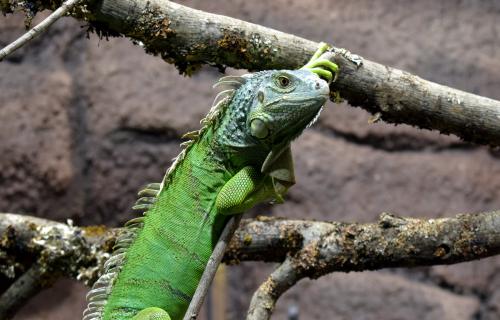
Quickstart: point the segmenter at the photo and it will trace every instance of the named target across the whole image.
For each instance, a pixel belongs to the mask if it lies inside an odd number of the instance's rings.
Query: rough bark
[[[30,216],[1,213],[0,218],[0,275],[13,280],[28,270],[31,265],[38,264],[40,269],[51,270],[60,274],[74,278],[87,284],[93,283],[97,277],[97,273],[112,251],[118,229],[109,229],[103,226],[77,227],[70,225]]]
[[[91,29],[102,35],[125,35],[144,47],[148,52],[160,55],[166,60],[177,65],[181,72],[190,74],[202,64],[209,64],[221,67],[228,66],[252,70],[296,68],[304,64],[317,47],[317,43],[292,35],[224,16],[207,13],[164,0],[98,0],[75,9],[72,15],[90,22]],[[376,115],[376,119],[394,123],[405,123],[419,127],[438,130],[445,134],[454,134],[468,141],[496,146],[500,146],[500,102],[427,81],[409,73],[364,59],[361,65],[354,63],[349,54],[337,48],[333,58],[339,65],[341,71],[338,80],[331,86],[332,96],[344,98],[352,105],[361,107]],[[16,9],[18,4],[8,0],[0,3],[0,9],[5,13]],[[40,1],[34,8],[55,8],[59,1]]]
[[[289,255],[306,276],[315,278],[334,271],[353,271],[372,270],[391,267],[408,267],[430,265],[450,264],[478,259],[500,253],[500,211],[475,214],[461,214],[452,218],[428,219],[405,218],[383,213],[378,222],[366,224],[283,219],[271,217],[260,217],[254,220],[244,218],[229,245],[223,261],[230,264],[246,261],[282,262]],[[60,256],[57,268],[63,273],[88,284],[96,279],[99,266],[111,251],[118,229],[108,229],[103,226],[77,227],[24,215],[0,214],[0,257],[2,266],[14,265],[18,269],[22,268],[21,262],[31,262],[27,257],[37,258],[43,253],[41,264],[46,263],[44,257]],[[11,278],[15,278],[15,272],[0,268],[0,273]]]
[[[300,274],[295,271],[294,266],[291,259],[287,259],[276,269],[272,273],[253,295],[248,311],[246,320],[269,319],[274,311],[274,308],[279,297],[287,290],[297,283],[297,281],[301,279]]]
[[[315,278],[334,271],[354,271],[371,270],[389,267],[408,267],[456,263],[499,253],[500,247],[500,234],[499,230],[500,212],[491,213],[458,215],[454,218],[433,219],[427,220],[397,217],[386,213],[381,215],[377,224],[354,224],[330,222],[292,221],[266,218],[262,221],[245,221],[232,243],[234,249],[226,254],[227,259],[241,259],[272,260],[276,259],[275,252],[287,252],[280,257],[286,257],[282,264],[272,273],[253,295],[246,320],[264,320],[270,318],[279,297],[304,277]]]
[[[305,276],[315,278],[331,272],[340,271],[347,272],[352,271],[373,270],[391,267],[408,267],[432,265],[449,264],[478,259],[500,253],[500,211],[475,214],[461,214],[451,218],[430,219],[404,218],[385,213],[381,214],[378,222],[368,224],[296,220],[262,217],[255,220],[243,220],[226,253],[225,262],[232,263],[240,261],[254,260],[278,262],[283,261],[287,256],[291,256],[292,260]]]
[[[42,289],[50,286],[60,277],[66,276],[82,281],[88,285],[94,282],[105,261],[109,256],[117,234],[117,229],[107,229],[103,226],[81,227],[74,227],[69,224],[65,224],[29,216],[10,214],[0,214],[0,278],[5,278],[12,283],[8,289],[0,295],[0,319],[8,319],[33,296]]]
[[[17,279],[15,281],[0,297],[0,319],[10,319],[15,313],[19,309],[31,298],[37,294],[42,289],[51,286],[57,278],[57,275],[53,274],[51,269],[46,269],[42,267],[37,263],[34,263],[30,268]]]
[[[334,271],[354,271],[371,270],[392,267],[407,267],[458,263],[494,255],[500,253],[500,211],[486,213],[458,215],[452,218],[430,219],[401,218],[383,212],[377,223],[366,224],[297,220],[263,217],[253,220],[243,219],[230,244],[225,256],[225,262],[230,264],[251,260],[285,262],[257,291],[250,309],[249,319],[267,319],[259,315],[270,314],[278,297],[296,282],[305,277],[316,278]],[[78,227],[23,215],[0,214],[0,271],[4,277],[15,279],[35,262],[41,269],[50,269],[59,275],[66,275],[89,284],[97,278],[98,271],[109,254],[117,234],[117,229],[107,229],[103,226],[89,227]],[[16,266],[11,271],[7,266]]]

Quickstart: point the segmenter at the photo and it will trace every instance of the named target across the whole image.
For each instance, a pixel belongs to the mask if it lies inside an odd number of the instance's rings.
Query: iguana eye
[[[250,122],[250,131],[251,135],[259,139],[265,139],[269,134],[269,129],[265,122],[262,120],[258,118],[254,119]]]
[[[291,82],[289,78],[285,76],[281,75],[282,76],[277,77],[277,84],[282,88],[287,88],[290,84]]]

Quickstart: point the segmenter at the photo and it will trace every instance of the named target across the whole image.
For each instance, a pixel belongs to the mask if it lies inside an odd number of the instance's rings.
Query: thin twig
[[[193,297],[183,320],[195,320],[198,316],[205,297],[212,282],[218,267],[221,262],[227,247],[241,220],[243,214],[238,214],[230,219],[224,229],[215,247],[204,271],[202,277]]]
[[[288,258],[274,271],[256,291],[253,296],[247,314],[246,320],[265,320],[270,319],[277,301],[280,296],[302,278],[301,275],[295,267],[290,258]]]
[[[48,270],[43,267],[38,263],[34,263],[31,267],[14,282],[0,297],[0,319],[10,319],[27,301],[41,290],[52,285],[57,278]]]
[[[64,15],[82,0],[69,0],[61,4],[61,6],[45,19],[40,23],[34,27],[29,31],[13,42],[5,47],[0,51],[0,61],[30,41],[44,32],[55,22]]]

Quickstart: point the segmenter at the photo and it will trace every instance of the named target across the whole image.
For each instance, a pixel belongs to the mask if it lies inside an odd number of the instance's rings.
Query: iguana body
[[[224,77],[218,83],[233,88],[222,92],[228,95],[214,106],[207,117],[202,121],[203,127],[200,131],[188,134],[192,139],[170,168],[161,184],[152,184],[139,193],[140,197],[134,208],[144,212],[145,216],[130,221],[117,241],[113,255],[106,263],[104,273],[94,285],[88,296],[89,304],[84,314],[84,320],[111,320],[134,319],[179,320],[183,317],[214,247],[230,215],[240,213],[258,203],[273,198],[279,201],[294,182],[293,167],[289,145],[317,116],[329,93],[328,84],[317,76],[323,76],[331,80],[332,72],[338,71],[332,62],[319,59],[319,55],[327,48],[323,45],[304,70],[288,71],[265,71],[242,77]]]

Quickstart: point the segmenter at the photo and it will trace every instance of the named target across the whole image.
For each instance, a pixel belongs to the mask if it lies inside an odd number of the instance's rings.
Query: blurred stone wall
[[[199,119],[209,110],[214,94],[210,86],[221,74],[207,67],[191,78],[184,78],[172,67],[123,38],[100,40],[92,33],[89,40],[82,23],[66,17],[57,23],[45,34],[0,64],[0,212],[26,213],[63,221],[69,217],[79,224],[105,224],[114,227],[134,216],[130,208],[140,185],[161,180],[172,158],[178,153],[181,133],[199,128]],[[409,216],[441,217],[466,212],[500,209],[500,154],[487,148],[466,144],[455,138],[402,125],[368,124],[369,115],[362,110],[329,103],[317,124],[294,143],[294,149],[298,183],[292,190],[285,204],[274,207],[264,205],[253,212],[296,218],[372,222],[383,211]],[[315,40],[331,42],[372,60],[409,71],[427,79],[500,100],[500,3],[496,1],[322,1],[318,0],[230,1],[200,1],[178,1],[189,6],[250,21]],[[303,280],[280,300],[274,319],[286,319],[289,307],[298,307],[301,319],[430,319],[500,319],[500,257],[480,261],[450,266],[331,275],[314,281]],[[85,287],[67,280],[42,293],[26,306],[16,319],[78,319],[84,307]],[[245,263],[229,268],[229,294],[227,319],[242,319],[252,292],[274,267],[261,263]],[[0,46],[5,45],[23,33],[22,16],[0,17]]]

